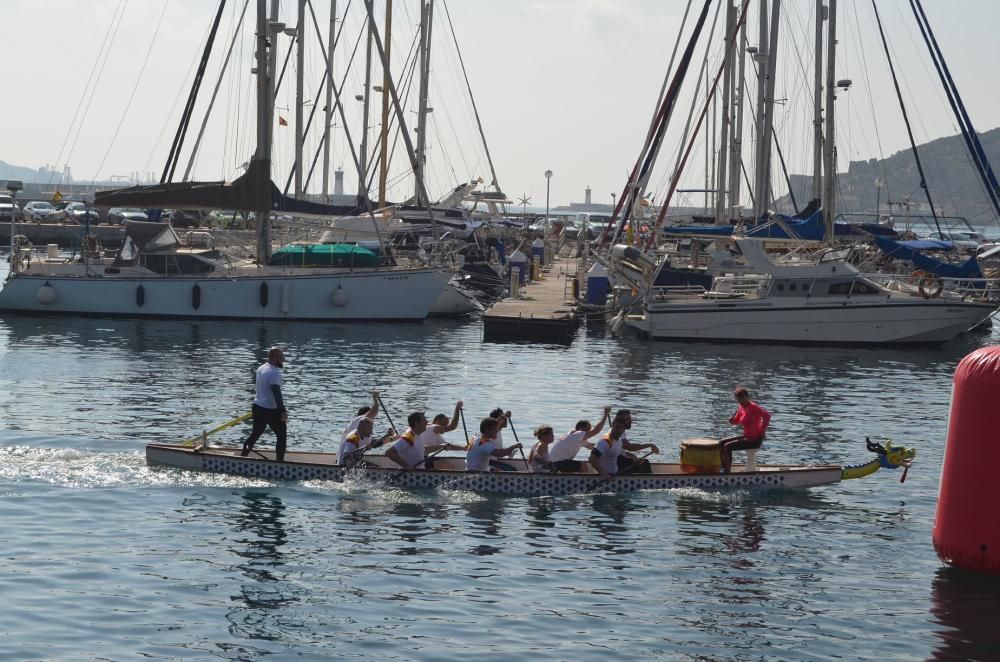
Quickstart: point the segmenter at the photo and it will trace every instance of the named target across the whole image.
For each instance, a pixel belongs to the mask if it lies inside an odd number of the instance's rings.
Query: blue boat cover
[[[801,240],[823,241],[825,232],[822,209],[818,209],[805,219],[800,219],[782,214],[777,214]],[[875,224],[865,224],[859,225],[843,223],[834,223],[834,233],[837,238],[867,238],[871,235],[897,236],[893,229]],[[664,234],[672,234],[714,236],[730,236],[735,228],[731,226],[681,226],[664,228]],[[791,239],[781,224],[764,222],[745,232],[745,237],[767,239]]]
[[[919,269],[940,277],[961,279],[966,278],[983,278],[983,274],[977,259],[973,256],[961,264],[955,265],[921,254],[919,250],[949,250],[953,248],[953,241],[922,240],[898,242],[882,237],[876,237],[875,242],[879,249],[887,255],[896,259],[910,261]]]

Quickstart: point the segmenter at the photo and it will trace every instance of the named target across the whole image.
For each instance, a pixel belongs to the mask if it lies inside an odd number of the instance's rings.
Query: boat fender
[[[348,296],[346,291],[338,283],[337,289],[333,292],[331,300],[334,306],[343,307],[348,303]]]
[[[145,294],[144,287],[141,283],[136,289],[135,298],[136,303],[138,307],[143,307],[145,299]]]
[[[195,310],[199,310],[201,303],[201,289],[199,285],[195,284],[192,290],[192,305]]]
[[[53,303],[57,300],[57,294],[55,289],[46,281],[42,287],[40,287],[37,293],[37,300],[44,305],[49,305]]]
[[[624,324],[625,320],[625,313],[623,309],[615,318],[613,318],[610,329],[612,334],[614,335],[618,334],[621,330]]]
[[[266,308],[268,304],[268,286],[266,282],[262,282],[259,289],[259,300],[261,308]]]
[[[929,275],[922,278],[918,281],[918,289],[921,296],[926,299],[931,298],[935,298],[941,295],[944,286],[942,280]]]

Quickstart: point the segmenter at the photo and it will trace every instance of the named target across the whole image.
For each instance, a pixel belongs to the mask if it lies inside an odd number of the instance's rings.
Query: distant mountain
[[[944,215],[965,217],[976,225],[995,224],[998,220],[991,206],[961,135],[956,135],[934,140],[917,146],[934,206]],[[905,203],[907,196],[911,205],[919,204],[925,211],[916,213],[929,213],[926,196],[919,186],[919,177],[912,151],[908,149],[888,157],[881,162],[877,159],[850,162],[847,173],[838,173],[838,213],[873,212],[876,207],[876,197],[884,211],[887,203]],[[1000,178],[1000,127],[980,134],[980,140],[987,155]],[[812,196],[812,176],[791,174],[792,186],[799,208],[804,207]],[[791,205],[787,196],[776,202],[782,209]],[[876,178],[883,182],[880,192],[876,186]],[[901,217],[905,212],[901,210],[896,214]]]
[[[53,172],[45,167],[39,169],[35,169],[19,166],[11,165],[4,161],[0,160],[0,180],[20,180],[26,183],[59,183],[62,178],[61,174]]]

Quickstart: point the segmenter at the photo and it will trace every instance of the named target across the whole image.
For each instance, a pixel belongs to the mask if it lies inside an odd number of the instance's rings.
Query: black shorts
[[[552,471],[555,473],[579,473],[582,471],[584,463],[581,461],[569,459],[571,460],[562,460],[551,463]]]

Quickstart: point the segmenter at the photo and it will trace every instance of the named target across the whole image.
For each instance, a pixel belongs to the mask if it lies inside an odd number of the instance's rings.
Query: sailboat
[[[253,213],[256,227],[256,260],[230,260],[213,249],[183,249],[173,228],[164,223],[127,223],[125,243],[113,260],[86,253],[77,261],[38,261],[11,237],[11,271],[0,292],[0,311],[13,312],[140,317],[311,320],[335,321],[390,320],[417,321],[424,319],[447,286],[452,274],[447,267],[405,266],[360,266],[350,257],[336,266],[303,268],[271,265],[270,214],[274,212],[329,214],[323,205],[284,197],[270,179],[271,131],[273,124],[273,83],[269,60],[274,59],[274,41],[268,38],[274,22],[267,19],[266,0],[258,0],[256,33],[257,119],[257,146],[245,174],[233,182],[168,182],[98,193],[94,202],[99,206],[198,209],[234,209]],[[400,124],[404,115],[393,92]],[[201,61],[204,68],[211,46],[211,40]]]

